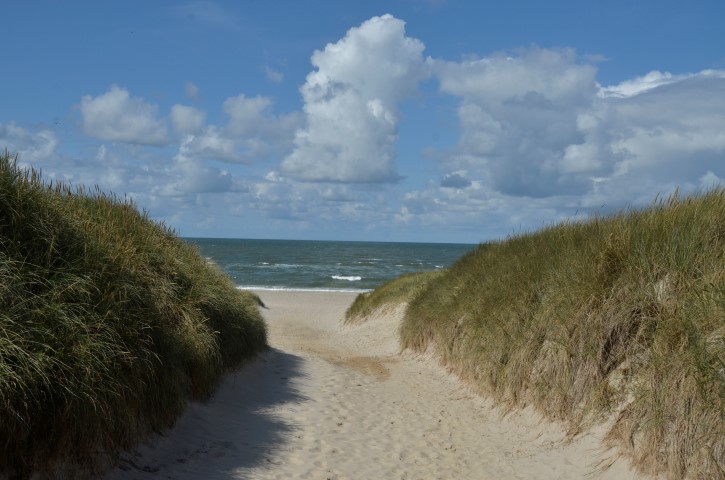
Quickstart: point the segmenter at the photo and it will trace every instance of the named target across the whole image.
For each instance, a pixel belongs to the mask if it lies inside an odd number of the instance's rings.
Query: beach
[[[214,396],[205,403],[192,403],[173,428],[122,455],[119,465],[104,477],[108,479],[290,479],[364,479],[385,478],[408,479],[638,479],[623,459],[612,459],[612,452],[601,448],[601,427],[568,441],[560,426],[543,420],[529,409],[503,414],[436,363],[432,358],[398,350],[397,329],[403,313],[402,308],[390,310],[360,325],[343,325],[344,313],[357,294],[348,292],[256,291],[266,306],[262,312],[268,323],[271,349],[260,358],[227,375]]]

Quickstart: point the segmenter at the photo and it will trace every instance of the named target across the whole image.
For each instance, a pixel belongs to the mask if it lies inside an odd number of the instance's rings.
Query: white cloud
[[[467,178],[465,172],[455,172],[444,175],[441,181],[441,187],[448,188],[454,188],[459,189],[466,188],[472,185],[471,180]]]
[[[422,56],[424,45],[418,40],[405,36],[405,23],[388,14],[365,21],[360,27],[350,29],[344,38],[312,54],[312,64],[317,69],[309,74],[301,90],[307,124],[296,132],[294,152],[282,162],[282,171],[289,176],[303,181],[364,182],[392,182],[399,178],[394,166],[398,118],[398,103],[416,93],[418,83],[427,77],[428,71]]]
[[[98,149],[96,156],[96,161],[97,159],[100,163],[101,162],[105,161],[108,152],[106,146],[102,144]]]
[[[647,179],[653,183],[662,185],[696,183],[708,170],[723,175],[725,165],[725,72],[704,71],[697,74],[683,75],[647,89],[642,89],[625,97],[616,96],[606,97],[595,103],[586,120],[579,127],[585,138],[580,144],[580,148],[594,152],[601,161],[612,165],[612,172],[605,178],[606,183],[617,184],[630,177]]]
[[[288,178],[279,177],[276,173],[270,173],[264,181],[250,182],[249,187],[249,198],[235,210],[240,215],[249,210],[260,212],[267,218],[297,223],[309,232],[338,234],[344,228],[359,228],[362,224],[369,228],[387,223],[394,213],[381,195],[380,191],[361,189],[357,186],[337,183],[324,183],[298,182]]]
[[[704,190],[708,190],[714,188],[723,186],[725,182],[724,180],[716,175],[711,171],[708,170],[699,180],[699,187]]]
[[[186,106],[177,104],[172,107],[171,114],[171,119],[175,129],[178,133],[191,134],[199,133],[203,128],[205,117],[205,113],[193,107]]]
[[[210,125],[203,127],[199,111],[190,107],[176,108],[172,109],[172,118],[179,131],[184,131],[189,134],[183,139],[179,149],[179,154],[187,158],[220,160],[225,162],[250,164],[255,161],[265,160],[271,157],[280,157],[292,150],[293,131],[300,126],[300,115],[294,113],[277,116],[270,112],[272,104],[271,99],[262,96],[250,97],[241,94],[234,97],[227,98],[223,104],[223,111],[230,118],[225,126]]]
[[[483,105],[501,112],[508,107],[524,106],[539,108],[570,107],[589,102],[591,97],[597,90],[594,80],[596,69],[590,65],[577,63],[576,53],[571,49],[555,50],[533,47],[519,52],[519,56],[511,56],[500,54],[481,59],[460,62],[432,61],[433,69],[440,81],[442,91],[458,96],[478,105]]]
[[[499,56],[458,63],[434,61],[434,69],[440,80],[442,90],[462,98],[458,110],[461,132],[458,145],[440,162],[445,174],[450,175],[461,169],[467,170],[470,177],[505,195],[526,197],[583,196],[616,185],[632,185],[618,179],[634,175],[652,180],[639,183],[650,188],[658,184],[664,187],[678,181],[695,183],[708,169],[721,172],[725,143],[725,73],[707,70],[698,74],[678,75],[656,72],[610,87],[599,87],[594,80],[596,71],[592,65],[580,64],[572,51],[532,48],[515,57]],[[618,187],[613,197],[622,199],[622,192]]]
[[[658,71],[653,71],[643,76],[630,80],[626,80],[616,85],[601,88],[598,95],[603,98],[612,97],[625,98],[640,94],[658,87],[664,85],[676,82],[688,76],[685,75],[675,76],[667,72],[663,73]]]
[[[236,181],[230,172],[216,168],[208,163],[215,161],[237,164],[248,164],[284,154],[291,150],[293,133],[300,123],[299,114],[275,115],[271,112],[272,100],[264,96],[249,97],[241,94],[225,99],[222,108],[229,121],[224,125],[203,125],[204,114],[195,108],[177,105],[172,108],[171,117],[177,131],[187,134],[182,138],[172,165],[166,172],[166,177],[152,190],[156,195],[178,197],[190,194],[218,193],[247,189]]]
[[[405,35],[405,23],[389,15],[372,18],[312,55],[312,69],[300,91],[304,103],[303,112],[279,113],[271,97],[240,94],[226,99],[221,106],[224,119],[209,125],[202,110],[178,103],[167,112],[115,85],[102,95],[82,97],[80,105],[83,132],[102,141],[83,140],[82,150],[66,155],[58,154],[59,142],[55,131],[0,124],[0,147],[20,154],[20,161],[43,169],[45,178],[100,185],[142,200],[141,205],[169,218],[195,218],[199,223],[252,212],[249,218],[268,219],[321,235],[372,228],[382,232],[416,232],[474,240],[536,228],[574,215],[586,216],[601,208],[612,209],[648,203],[658,193],[665,195],[678,187],[684,192],[724,185],[725,165],[725,72],[712,70],[682,74],[656,71],[609,86],[599,85],[594,59],[578,56],[573,50],[532,48],[460,61],[423,59],[424,44]],[[417,94],[418,84],[433,73],[439,84],[443,106],[453,97],[460,134],[453,148],[432,151],[426,161],[438,163],[436,172],[427,165],[404,182],[395,181],[420,166],[395,164],[401,102]],[[188,81],[185,91],[189,105],[199,98],[199,87]],[[204,15],[204,3],[187,4],[186,13]],[[271,82],[283,81],[282,74],[268,67],[263,71]],[[143,147],[173,143],[176,150]],[[430,101],[419,110],[436,116]]]
[[[439,79],[442,91],[461,98],[458,115],[462,131],[457,149],[448,156],[446,170],[466,169],[496,190],[512,195],[545,196],[567,192],[582,192],[586,187],[581,175],[595,173],[604,166],[595,163],[585,166],[581,164],[569,169],[569,175],[563,175],[559,166],[567,146],[578,143],[583,138],[577,127],[577,116],[589,109],[597,92],[595,80],[596,69],[590,65],[578,63],[574,51],[533,48],[522,52],[516,57],[498,55],[486,58],[460,62],[432,61],[433,69]]]
[[[100,139],[140,145],[153,145],[160,146],[168,143],[167,127],[164,121],[156,118],[157,107],[138,98],[133,98],[126,89],[113,85],[108,92],[96,97],[88,96],[82,97],[80,107],[83,123],[83,130],[85,134]]]
[[[180,178],[153,191],[160,195],[176,196],[192,194],[211,193],[221,193],[229,191],[233,185],[232,175],[228,172],[211,167],[207,167],[195,162],[179,162],[172,172]]]
[[[231,190],[234,182],[231,173],[206,165],[203,157],[227,154],[233,155],[233,148],[226,145],[226,140],[221,140],[213,135],[209,135],[202,137],[196,137],[190,134],[182,143],[171,167],[166,170],[167,179],[157,183],[152,190],[154,194],[164,196],[180,196],[192,194],[213,193],[221,193]],[[215,131],[216,127],[209,127]]]
[[[245,138],[250,138],[259,134],[270,124],[274,122],[274,119],[267,115],[267,111],[272,104],[271,99],[259,95],[251,98],[246,97],[243,93],[235,97],[231,97],[226,99],[223,105],[223,110],[230,118],[227,128],[231,134]]]
[[[54,155],[59,142],[54,132],[44,129],[37,131],[33,131],[11,124],[0,124],[0,153],[7,149],[12,155],[17,154],[21,163],[26,164],[30,164],[46,160]]]
[[[501,55],[460,62],[431,61],[443,92],[459,97],[458,116],[461,132],[455,148],[436,153],[442,175],[441,181],[407,193],[395,220],[408,226],[445,225],[452,229],[470,229],[472,225],[492,225],[489,231],[481,231],[482,238],[537,228],[575,215],[586,216],[602,209],[606,211],[648,204],[658,193],[665,196],[677,188],[686,193],[721,185],[725,170],[725,71],[711,71],[678,75],[656,72],[604,88],[596,84],[594,66],[582,64],[572,51],[530,49],[511,57]]]
[[[240,155],[238,142],[233,139],[226,136],[221,128],[212,125],[205,128],[201,134],[197,135],[187,135],[182,141],[180,145],[178,154],[186,158],[205,159],[210,159],[219,160],[232,163],[245,163],[246,160]]]

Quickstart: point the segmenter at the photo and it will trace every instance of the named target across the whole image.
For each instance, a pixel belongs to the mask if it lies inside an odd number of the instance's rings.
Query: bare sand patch
[[[320,292],[259,291],[269,326],[271,350],[253,363],[227,376],[217,394],[206,404],[192,404],[173,430],[126,455],[118,468],[108,474],[107,479],[160,479],[234,478],[265,479],[510,479],[638,479],[623,460],[612,461],[601,449],[599,433],[593,431],[567,443],[562,428],[542,420],[531,410],[504,415],[431,360],[398,350],[397,331],[403,310],[399,308],[359,325],[342,325],[344,312],[356,295],[348,293]]]

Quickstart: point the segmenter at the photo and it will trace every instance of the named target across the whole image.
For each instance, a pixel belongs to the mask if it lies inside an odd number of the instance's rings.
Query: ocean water
[[[185,238],[185,240],[197,247],[202,255],[219,265],[240,288],[270,289],[346,291],[364,291],[372,289],[404,273],[439,269],[448,267],[464,254],[476,247],[469,244],[445,244],[317,241]]]

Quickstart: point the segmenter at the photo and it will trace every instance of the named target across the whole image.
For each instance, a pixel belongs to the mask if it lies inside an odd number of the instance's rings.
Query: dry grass
[[[45,185],[35,171],[21,171],[7,151],[0,156],[0,473],[23,479],[58,462],[92,471],[108,464],[120,450],[131,446],[143,435],[168,428],[180,414],[187,399],[203,399],[211,393],[223,371],[256,354],[266,346],[266,331],[254,295],[238,291],[227,277],[164,226],[151,221],[130,202],[96,191],[91,193],[59,184]]]
[[[421,350],[431,347],[462,377],[510,408],[533,405],[550,418],[567,423],[572,436],[594,422],[614,418],[608,437],[640,470],[672,478],[725,479],[725,191],[719,190],[700,196],[656,201],[652,207],[579,223],[567,223],[503,241],[483,244],[457,262],[449,271],[432,279],[411,298],[400,334],[405,347]]]
[[[364,321],[375,312],[384,310],[388,307],[406,303],[418,294],[427,284],[430,280],[442,275],[443,271],[420,272],[404,274],[400,277],[389,281],[372,291],[360,294],[346,311],[345,324],[352,324]]]

